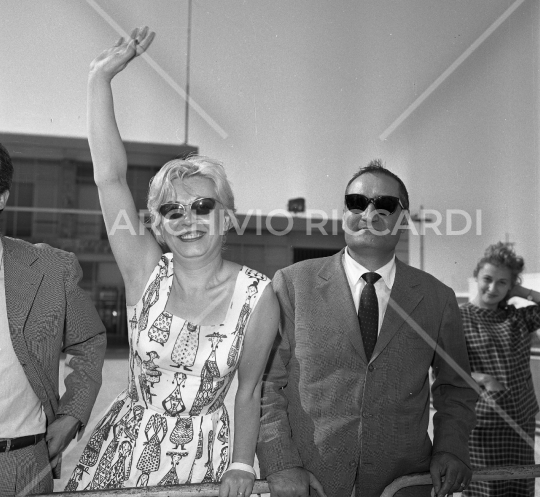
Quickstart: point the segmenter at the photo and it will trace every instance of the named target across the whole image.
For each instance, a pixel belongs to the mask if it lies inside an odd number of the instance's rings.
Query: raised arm
[[[111,82],[115,75],[121,71],[137,56],[143,53],[152,42],[155,34],[146,27],[142,29],[137,28],[132,32],[129,40],[119,39],[115,46],[104,51],[91,63],[88,84],[88,135],[94,170],[94,178],[98,187],[100,202],[111,247],[125,283],[128,303],[139,298],[148,277],[161,255],[161,248],[139,218],[126,178],[127,166],[127,157],[116,122]]]
[[[526,288],[518,284],[513,287],[511,291],[511,297],[518,297],[534,303],[535,305],[528,306],[519,308],[517,312],[521,314],[525,321],[528,333],[533,333],[540,329],[540,292],[534,290],[529,288]]]

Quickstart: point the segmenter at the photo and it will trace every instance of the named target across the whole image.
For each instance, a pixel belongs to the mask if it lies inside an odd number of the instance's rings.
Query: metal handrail
[[[43,497],[94,497],[98,496],[123,497],[145,496],[150,497],[217,497],[219,493],[219,484],[214,483],[206,484],[191,484],[150,487],[87,491],[66,492],[47,494],[43,494]],[[478,469],[473,472],[472,481],[488,481],[533,478],[540,478],[540,464],[538,465],[491,467]],[[406,487],[432,484],[430,473],[422,473],[409,475],[398,478],[385,488],[380,497],[392,497],[399,490]],[[260,494],[269,493],[267,480],[255,480],[253,494]]]
[[[100,490],[86,491],[65,492],[46,494],[42,494],[42,497],[127,497],[133,497],[137,496],[152,497],[217,497],[219,494],[219,483],[210,483],[202,484],[190,484],[144,487],[136,487],[121,489]],[[256,480],[254,486],[252,494],[260,494],[269,493],[268,485],[266,480]]]
[[[525,466],[513,466],[489,467],[477,469],[473,471],[472,481],[488,481],[533,478],[540,477],[540,465],[529,465]],[[399,490],[406,487],[421,485],[431,485],[432,482],[430,473],[423,473],[419,474],[409,475],[398,478],[385,488],[380,497],[391,497]]]

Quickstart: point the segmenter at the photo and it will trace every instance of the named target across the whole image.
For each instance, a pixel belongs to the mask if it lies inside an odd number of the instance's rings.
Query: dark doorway
[[[331,256],[339,252],[342,249],[338,249],[316,248],[310,248],[294,247],[293,250],[293,263],[299,262],[304,260],[324,257]]]

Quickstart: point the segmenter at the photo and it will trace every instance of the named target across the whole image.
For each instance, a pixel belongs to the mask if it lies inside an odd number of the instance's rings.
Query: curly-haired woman
[[[469,446],[472,466],[478,467],[534,464],[535,416],[539,409],[533,386],[530,365],[531,336],[540,326],[540,306],[536,305],[519,308],[507,304],[508,299],[515,296],[527,299],[537,304],[540,300],[540,293],[521,286],[519,274],[523,271],[524,261],[522,257],[517,256],[511,245],[500,242],[488,247],[474,270],[478,293],[474,299],[461,307],[461,312],[473,378],[481,388],[481,395],[476,406],[477,424],[471,435]],[[474,482],[462,494],[468,496],[534,496],[534,479]]]

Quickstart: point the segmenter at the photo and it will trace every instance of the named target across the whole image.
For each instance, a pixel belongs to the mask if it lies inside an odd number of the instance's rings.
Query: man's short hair
[[[359,169],[353,176],[348,183],[345,190],[345,194],[347,195],[349,186],[359,177],[367,173],[381,174],[392,178],[397,181],[399,188],[400,199],[405,209],[409,210],[409,197],[407,189],[404,183],[397,175],[386,168],[384,166],[381,159],[375,159],[370,161],[368,165]]]
[[[0,142],[0,194],[2,194],[6,191],[10,190],[11,188],[13,176],[13,166],[10,155],[4,146]]]

